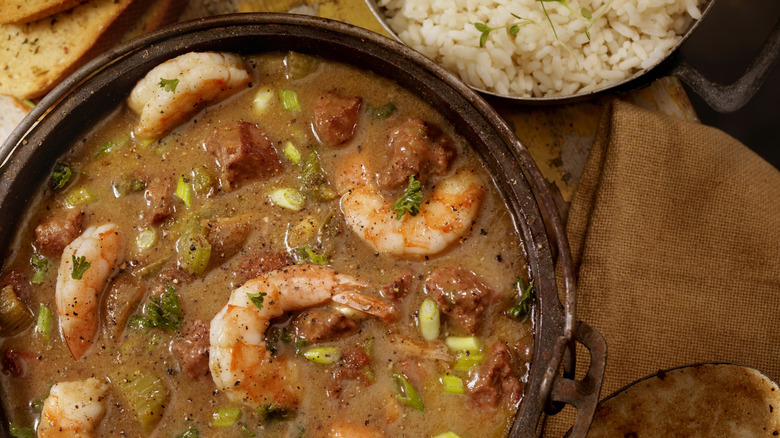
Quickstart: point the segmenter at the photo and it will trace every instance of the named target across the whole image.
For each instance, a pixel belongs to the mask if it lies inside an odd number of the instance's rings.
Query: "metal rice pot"
[[[132,40],[94,59],[63,82],[40,102],[0,148],[0,249],[5,256],[12,251],[12,238],[22,213],[39,185],[45,183],[57,158],[81,135],[126,98],[138,80],[161,62],[190,51],[226,51],[247,54],[290,50],[325,57],[375,72],[412,91],[441,112],[482,157],[507,203],[524,243],[530,271],[536,287],[535,303],[532,314],[535,337],[533,359],[523,397],[510,432],[511,437],[534,436],[543,413],[554,414],[565,404],[572,404],[579,412],[570,436],[585,437],[598,400],[605,365],[606,345],[600,334],[576,318],[574,281],[570,252],[561,219],[543,178],[528,152],[501,117],[475,92],[446,70],[410,48],[391,39],[348,24],[315,17],[285,14],[237,14],[208,18],[174,25]],[[591,356],[590,368],[582,380],[574,380],[574,345],[583,344]],[[563,273],[563,291],[557,289],[555,273],[556,262]],[[0,436],[10,436],[4,420]]]

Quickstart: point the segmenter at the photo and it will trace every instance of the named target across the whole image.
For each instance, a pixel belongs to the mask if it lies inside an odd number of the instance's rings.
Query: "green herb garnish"
[[[392,102],[389,102],[378,108],[370,107],[366,110],[374,119],[382,119],[388,117],[398,110]]]
[[[68,163],[63,161],[58,161],[55,165],[53,173],[51,177],[50,185],[53,190],[57,190],[63,188],[68,182],[72,178],[73,173]]]
[[[72,254],[72,262],[73,266],[71,275],[72,279],[78,280],[82,279],[84,273],[88,270],[91,265],[91,262],[86,261],[86,257],[83,256],[76,258],[76,256]]]
[[[419,212],[422,199],[421,183],[414,178],[414,175],[409,177],[409,183],[402,196],[391,205],[391,208],[397,212],[396,220],[400,220],[407,211],[411,216],[416,216]]]
[[[527,25],[525,24],[535,23],[534,21],[529,19],[523,18],[513,13],[509,13],[514,17],[521,21],[517,23],[511,23],[505,26],[491,27],[488,26],[484,23],[479,22],[474,24],[476,29],[481,32],[480,41],[480,47],[484,47],[489,34],[493,31],[500,29],[508,28],[511,35],[516,35],[519,31],[520,26]]]
[[[190,427],[189,429],[181,434],[177,435],[177,438],[199,438],[199,430],[193,427]]]
[[[558,37],[555,28],[544,5],[545,2],[554,2],[559,3],[565,7],[578,19],[584,22],[587,26],[585,32],[589,42],[591,38],[589,31],[590,28],[599,17],[593,18],[592,13],[588,8],[582,7],[579,13],[573,10],[566,0],[535,0],[542,3],[542,7],[547,18],[551,26],[557,41]]]
[[[257,409],[259,415],[265,422],[284,421],[291,419],[295,413],[294,409],[274,403],[263,405]]]
[[[168,92],[175,93],[176,88],[180,80],[176,79],[165,79],[161,78],[159,83],[158,84],[161,88],[165,88],[163,89]]]
[[[530,312],[530,303],[534,281],[533,279],[527,286],[523,280],[519,275],[514,285],[521,293],[519,303],[508,310],[509,315],[516,319],[524,318]]]
[[[35,438],[36,436],[34,430],[30,427],[21,427],[13,423],[9,424],[9,431],[12,437],[17,438]]]
[[[250,301],[259,309],[262,309],[263,307],[264,296],[268,295],[266,294],[268,293],[261,292],[254,294],[247,292],[247,296]]]
[[[309,263],[320,265],[327,265],[329,261],[329,257],[325,254],[320,254],[315,251],[307,244],[297,250],[296,256],[298,264]]]
[[[173,287],[168,284],[159,299],[151,296],[149,304],[145,307],[143,316],[135,316],[129,319],[129,324],[135,328],[161,328],[171,331],[178,331],[182,325],[182,318],[178,298]]]
[[[30,261],[30,263],[33,269],[33,275],[31,279],[31,284],[40,284],[44,282],[49,265],[49,260],[36,254],[32,254]]]

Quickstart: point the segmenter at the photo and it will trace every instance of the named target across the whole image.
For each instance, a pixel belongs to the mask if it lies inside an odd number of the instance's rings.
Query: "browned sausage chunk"
[[[415,277],[412,273],[406,273],[380,287],[380,294],[384,297],[389,299],[392,301],[397,301],[405,297],[412,289]]]
[[[174,340],[171,345],[171,350],[177,355],[181,367],[184,372],[193,379],[209,375],[209,323],[202,320],[194,320],[186,323],[182,331],[181,337]]]
[[[370,382],[365,372],[365,367],[371,363],[371,358],[363,348],[344,348],[341,359],[336,366],[333,376],[336,381],[347,380],[358,380],[367,386]]]
[[[310,343],[315,343],[333,340],[353,334],[357,331],[358,325],[342,313],[335,310],[323,308],[314,308],[306,311],[298,315],[292,322],[297,336],[306,340]]]
[[[148,224],[156,224],[162,222],[174,213],[174,190],[175,188],[172,176],[153,176],[146,186],[144,196],[147,204],[146,219]]]
[[[296,262],[285,252],[253,252],[243,256],[236,269],[234,274],[238,284],[240,284],[248,280],[256,278],[268,272],[288,266]]]
[[[425,290],[439,305],[442,311],[447,315],[459,326],[470,334],[475,334],[485,310],[493,296],[492,290],[482,282],[480,278],[472,272],[452,267],[436,269],[429,276],[425,283]]]
[[[317,134],[320,140],[327,146],[336,146],[347,142],[353,138],[358,119],[359,111],[362,100],[360,97],[343,97],[333,92],[329,92],[319,97],[314,107],[314,123]]]
[[[502,403],[516,404],[519,400],[522,393],[523,385],[516,375],[512,367],[511,356],[507,347],[502,343],[495,343],[484,361],[479,364],[474,372],[472,380],[468,383],[469,393],[473,405],[484,413],[489,413]]]
[[[79,210],[71,210],[64,216],[52,217],[37,226],[35,230],[36,245],[42,254],[48,257],[56,257],[60,256],[64,248],[77,237],[81,234],[83,212]]]
[[[277,153],[270,141],[262,131],[255,125],[244,121],[239,122],[218,128],[206,142],[206,149],[216,157],[222,172],[221,185],[233,188],[238,186],[244,181],[267,178],[282,171],[282,166]]]
[[[449,139],[437,128],[419,119],[408,119],[395,128],[390,135],[389,146],[389,158],[379,175],[379,183],[382,188],[393,189],[404,187],[408,184],[409,177],[413,175],[420,181],[424,181],[430,175],[442,175],[446,173],[455,157],[455,151]]]

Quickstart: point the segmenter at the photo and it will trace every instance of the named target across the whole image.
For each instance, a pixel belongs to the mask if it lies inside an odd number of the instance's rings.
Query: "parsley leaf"
[[[400,220],[407,211],[411,216],[416,216],[419,212],[422,199],[421,183],[414,178],[414,175],[409,177],[409,183],[402,196],[391,205],[391,208],[397,212],[396,220]]]
[[[40,284],[44,282],[49,265],[49,260],[36,254],[32,254],[30,261],[30,264],[33,268],[34,272],[31,281],[32,284]]]
[[[182,318],[178,298],[173,287],[168,284],[160,298],[151,297],[144,310],[144,316],[135,316],[130,319],[129,324],[135,328],[161,328],[171,331],[178,331],[182,325]]]
[[[55,165],[53,173],[51,177],[50,185],[53,190],[63,189],[68,182],[72,178],[73,173],[68,163],[63,161],[58,161]]]
[[[306,244],[302,247],[297,249],[296,255],[297,263],[301,264],[306,263],[311,263],[319,265],[327,265],[329,261],[328,254],[323,254],[317,253],[315,250],[311,248],[309,244]]]
[[[76,256],[72,254],[72,262],[73,266],[71,275],[72,279],[78,280],[82,280],[83,274],[91,267],[91,262],[86,261],[86,257],[83,256],[76,258]]]
[[[509,315],[516,319],[524,318],[530,311],[530,303],[532,295],[532,291],[534,284],[534,279],[526,286],[521,276],[518,276],[515,286],[521,292],[519,303],[508,310]]]
[[[263,297],[267,295],[267,293],[261,292],[254,294],[247,292],[247,296],[250,301],[259,309],[263,309],[263,303],[264,299]]]
[[[175,93],[176,88],[180,80],[176,79],[165,79],[161,78],[159,83],[158,84],[161,88],[165,88],[163,89],[168,92]]]

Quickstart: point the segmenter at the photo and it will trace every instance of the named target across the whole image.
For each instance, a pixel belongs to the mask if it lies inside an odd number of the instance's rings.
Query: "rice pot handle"
[[[715,110],[722,113],[728,113],[736,111],[745,105],[758,91],[769,73],[780,58],[780,18],[764,42],[759,52],[753,59],[742,76],[733,83],[728,85],[724,85],[711,81],[683,60],[670,72],[689,86],[711,107]]]

